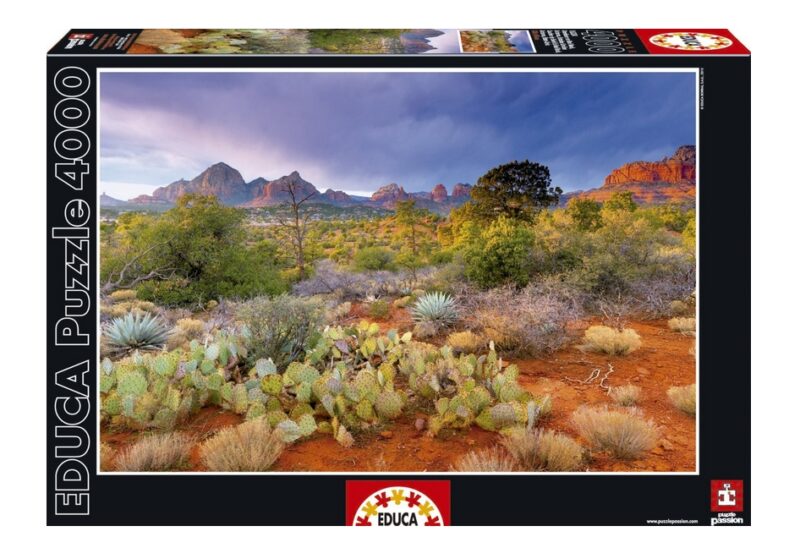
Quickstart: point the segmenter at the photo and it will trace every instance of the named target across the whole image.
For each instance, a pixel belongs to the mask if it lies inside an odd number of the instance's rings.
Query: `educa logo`
[[[354,526],[387,526],[391,527],[442,526],[450,524],[450,496],[449,481],[347,481],[347,524]]]
[[[684,31],[682,32],[675,32],[663,33],[652,36],[649,40],[652,44],[663,48],[687,51],[697,51],[716,50],[726,48],[732,45],[733,41],[726,37],[708,33]]]

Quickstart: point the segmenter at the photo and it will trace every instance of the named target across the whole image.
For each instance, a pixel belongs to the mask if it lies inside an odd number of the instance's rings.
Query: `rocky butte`
[[[638,161],[625,164],[611,172],[605,179],[601,188],[565,194],[562,198],[562,204],[576,196],[587,197],[602,201],[611,197],[614,193],[628,191],[632,192],[635,200],[640,203],[657,203],[694,201],[696,193],[696,149],[694,145],[685,145],[679,147],[674,154],[659,161]]]

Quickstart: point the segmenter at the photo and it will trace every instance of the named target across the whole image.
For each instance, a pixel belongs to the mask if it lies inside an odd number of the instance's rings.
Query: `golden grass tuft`
[[[122,289],[111,292],[108,297],[112,302],[131,301],[136,299],[137,295],[136,291],[132,289]]]
[[[101,441],[99,451],[100,449],[100,470],[105,471],[109,471],[113,470],[113,462],[116,455],[116,450],[108,444]]]
[[[263,418],[257,418],[233,427],[224,428],[203,443],[200,448],[201,459],[205,467],[212,471],[245,472],[268,471],[281,454],[285,446],[280,431],[271,429],[268,422]]]
[[[497,446],[491,446],[493,447],[472,451],[460,457],[451,468],[452,471],[461,472],[512,472],[517,470],[516,461],[504,450]]]
[[[205,324],[203,321],[191,318],[184,318],[177,320],[176,325],[179,331],[188,339],[200,339],[205,333]]]
[[[533,431],[520,429],[504,436],[502,442],[505,447],[524,470],[571,471],[580,470],[584,465],[585,452],[582,446],[570,437],[550,430],[537,429]]]
[[[696,330],[696,319],[692,317],[676,317],[669,320],[668,323],[669,328],[673,331],[679,332],[683,334],[694,334]]]
[[[456,353],[472,354],[476,353],[486,346],[486,341],[481,337],[470,331],[454,332],[448,336],[446,344],[452,348]]]
[[[658,430],[655,424],[650,420],[642,418],[639,414],[632,410],[626,412],[622,411],[612,411],[587,407],[581,407],[573,413],[573,422],[583,438],[599,449],[609,451],[614,457],[624,459],[633,459],[648,451],[654,447],[657,440]]]
[[[671,387],[667,390],[667,394],[670,400],[675,407],[688,415],[693,416],[696,414],[696,385],[694,384],[677,387],[675,386]]]
[[[116,471],[165,471],[177,469],[183,466],[188,460],[193,442],[191,437],[182,433],[170,432],[172,433],[145,435],[125,451],[120,453],[116,460]]]
[[[641,397],[641,391],[640,387],[631,384],[613,387],[609,390],[608,394],[614,402],[621,406],[628,407],[637,405]]]
[[[595,325],[588,328],[584,334],[583,343],[577,347],[583,351],[599,352],[611,355],[627,355],[639,349],[642,345],[640,336],[632,329],[628,328],[619,330],[606,326]]]

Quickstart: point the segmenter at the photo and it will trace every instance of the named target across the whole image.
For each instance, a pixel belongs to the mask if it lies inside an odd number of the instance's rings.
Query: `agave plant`
[[[159,318],[148,313],[129,313],[108,323],[104,330],[104,334],[107,339],[109,346],[120,352],[129,352],[135,350],[148,350],[157,349],[165,345],[172,330],[162,322]]]
[[[412,317],[416,323],[426,322],[430,322],[439,326],[448,326],[454,324],[458,318],[458,314],[454,299],[451,296],[441,292],[433,292],[422,295],[414,305],[411,311]]]

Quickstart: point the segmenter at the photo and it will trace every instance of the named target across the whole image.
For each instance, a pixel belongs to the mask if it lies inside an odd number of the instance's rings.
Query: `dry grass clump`
[[[352,304],[349,300],[344,302],[330,306],[325,310],[325,322],[328,324],[335,324],[345,318],[350,316],[352,308]]]
[[[521,429],[503,437],[503,445],[524,470],[571,471],[581,470],[584,462],[585,452],[581,445],[568,436],[549,430],[538,429],[531,431]]]
[[[136,291],[132,289],[122,289],[111,292],[107,297],[113,302],[130,301],[136,299],[137,295]]]
[[[268,422],[262,418],[257,418],[246,422],[234,427],[228,427],[221,430],[214,436],[205,441],[200,448],[201,459],[205,467],[212,471],[247,472],[268,471],[281,454],[285,446],[280,431],[271,429]]]
[[[627,355],[639,349],[642,345],[640,336],[632,329],[628,328],[620,330],[605,326],[596,325],[588,328],[584,334],[583,343],[577,347],[583,351],[599,352],[611,355]]]
[[[105,471],[109,471],[113,469],[113,462],[116,452],[110,445],[104,442],[101,442],[99,447],[100,455],[100,470]]]
[[[669,320],[668,323],[669,328],[673,331],[679,332],[683,334],[693,334],[696,330],[696,319],[692,317],[676,317]]]
[[[158,306],[149,301],[135,300],[126,300],[107,306],[101,306],[101,313],[112,318],[116,318],[124,316],[129,313],[137,314],[137,313],[142,315],[146,313],[155,314],[159,312]]]
[[[688,304],[683,301],[679,300],[674,300],[669,303],[669,311],[672,316],[681,316],[685,315],[690,312],[690,308]]]
[[[573,422],[583,438],[599,449],[609,451],[614,457],[624,459],[632,459],[653,448],[657,440],[657,426],[651,421],[643,418],[633,410],[627,412],[581,407],[573,413]]]
[[[184,318],[177,320],[176,325],[179,331],[188,339],[200,339],[205,333],[205,324],[203,321],[191,318]]]
[[[641,395],[641,391],[640,387],[629,384],[627,385],[612,387],[608,392],[608,394],[614,402],[621,406],[627,407],[636,405],[640,399]]]
[[[459,458],[451,468],[452,471],[463,472],[512,472],[516,470],[516,461],[505,451],[496,445],[492,447],[474,451],[468,453]]]
[[[677,387],[676,386],[670,387],[667,391],[667,395],[674,406],[681,411],[691,416],[696,415],[696,385],[694,384]]]
[[[451,333],[447,339],[447,345],[451,347],[456,353],[472,354],[477,352],[486,346],[486,341],[481,337],[470,331],[459,332]]]
[[[143,437],[116,458],[116,470],[121,471],[165,471],[177,469],[184,465],[188,460],[193,441],[191,437],[182,433],[171,432],[171,433],[147,435]]]
[[[388,318],[390,315],[391,311],[389,303],[383,300],[377,300],[372,302],[368,306],[368,314],[370,318],[378,320],[382,320]]]

